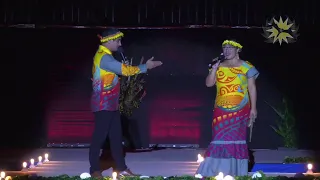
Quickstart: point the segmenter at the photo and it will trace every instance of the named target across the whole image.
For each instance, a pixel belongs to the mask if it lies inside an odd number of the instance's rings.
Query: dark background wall
[[[126,36],[123,42],[127,56],[135,58],[135,64],[139,62],[141,56],[154,57],[164,62],[163,67],[154,70],[146,76],[148,93],[140,109],[136,112],[132,121],[138,128],[136,138],[144,147],[151,143],[199,144],[203,147],[207,146],[211,135],[210,129],[215,90],[204,87],[204,81],[207,71],[207,64],[210,59],[219,55],[221,42],[227,38],[237,38],[244,46],[244,50],[241,54],[242,59],[251,61],[261,73],[257,83],[259,95],[258,101],[259,117],[254,130],[252,148],[275,148],[282,145],[281,140],[269,127],[278,117],[264,102],[265,100],[280,108],[283,95],[291,100],[291,105],[298,120],[299,147],[311,149],[319,148],[317,118],[318,97],[317,76],[319,40],[319,14],[316,10],[319,1],[313,0],[295,2],[289,1],[220,1],[216,0],[172,1],[159,1],[155,0],[141,1],[114,0],[100,1],[36,1],[7,0],[2,2],[0,12],[0,31],[2,90],[2,129],[10,130],[10,134],[4,130],[0,131],[2,135],[1,146],[14,146],[37,147],[51,142],[62,143],[88,143],[92,129],[92,115],[89,110],[89,100],[91,88],[90,81],[92,58],[98,45],[96,34],[101,31],[101,27],[112,26],[123,27]],[[273,16],[290,17],[300,26],[298,41],[292,44],[267,44],[262,36],[262,26]],[[152,30],[140,27],[155,27]],[[197,29],[190,28],[197,26],[204,27]],[[250,26],[254,29],[244,29]]]
[[[258,101],[259,118],[254,128],[252,148],[275,148],[281,145],[281,139],[274,133],[270,127],[278,117],[263,101],[267,101],[276,106],[281,108],[281,98],[285,96],[289,97],[295,113],[298,118],[298,126],[300,134],[300,148],[314,148],[318,145],[311,143],[310,139],[317,136],[315,123],[316,111],[316,98],[317,89],[314,85],[316,74],[314,70],[314,55],[318,46],[315,42],[319,40],[311,36],[317,29],[301,29],[301,35],[296,43],[279,45],[265,43],[261,33],[262,29],[192,29],[170,30],[123,30],[126,35],[123,41],[127,56],[134,57],[135,63],[139,63],[141,55],[147,58],[152,56],[164,62],[163,67],[153,70],[146,76],[147,86],[147,95],[141,107],[135,114],[133,119],[138,125],[138,138],[144,147],[152,143],[179,144],[199,144],[204,148],[211,139],[211,120],[215,89],[205,88],[204,81],[207,71],[207,64],[210,59],[219,55],[221,43],[224,39],[231,37],[239,40],[244,47],[241,58],[252,63],[262,72],[257,82],[259,96]],[[47,143],[88,143],[93,126],[89,103],[91,84],[90,78],[92,58],[98,45],[96,35],[100,30],[84,29],[1,29],[1,46],[5,47],[2,52],[3,102],[5,108],[3,112],[6,117],[3,122],[8,127],[14,127],[14,132],[18,136],[5,139],[3,145],[43,145]]]
[[[27,1],[21,0],[3,0],[0,12],[0,20],[4,25],[25,24],[50,25],[70,25],[123,26],[161,26],[184,25],[212,25],[217,26],[221,25],[228,26],[260,26],[266,22],[266,18],[270,18],[276,15],[289,16],[304,25],[315,25],[320,24],[318,7],[320,3],[316,0],[296,1],[295,2],[287,0],[280,1],[274,0],[263,1],[235,0],[226,1],[218,0],[191,0],[187,1],[181,0],[103,0],[83,1],[71,0],[67,1],[59,0],[51,1],[49,0],[45,1],[31,0]]]

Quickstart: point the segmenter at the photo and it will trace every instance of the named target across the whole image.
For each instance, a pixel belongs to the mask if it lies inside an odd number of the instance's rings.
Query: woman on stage
[[[222,44],[223,53],[225,58],[223,61],[219,61],[211,68],[206,80],[206,86],[209,87],[216,85],[217,89],[217,93],[213,112],[212,131],[212,140],[205,154],[205,159],[200,165],[196,173],[204,177],[217,176],[221,171],[224,175],[239,176],[248,175],[248,152],[246,140],[247,127],[251,125],[257,116],[256,102],[257,96],[255,81],[259,74],[259,73],[255,67],[247,61],[244,61],[239,58],[239,53],[242,49],[242,45],[235,41],[229,40],[225,40]]]

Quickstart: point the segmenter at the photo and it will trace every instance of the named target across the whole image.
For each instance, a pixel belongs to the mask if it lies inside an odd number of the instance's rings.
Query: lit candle
[[[40,156],[38,157],[38,161],[37,165],[41,165],[42,163],[42,156]]]
[[[3,180],[5,177],[5,172],[3,170],[0,174],[0,176]]]
[[[204,161],[204,159],[199,153],[198,156],[197,162],[200,163],[203,161]]]
[[[34,168],[35,167],[34,164],[34,159],[30,159],[30,164],[29,168]]]
[[[112,174],[112,180],[117,180],[117,174],[118,173],[114,172]]]
[[[313,173],[312,168],[313,170],[313,166],[310,162],[307,166],[307,170],[308,168],[307,172],[308,174],[312,174]]]
[[[22,165],[22,171],[27,171],[27,162],[23,162]]]
[[[44,162],[49,162],[48,156],[49,157],[48,153],[45,154],[45,158]]]

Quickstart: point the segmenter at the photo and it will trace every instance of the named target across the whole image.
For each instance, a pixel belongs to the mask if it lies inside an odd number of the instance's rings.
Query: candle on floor
[[[118,173],[114,172],[112,174],[112,180],[117,180],[117,174]]]

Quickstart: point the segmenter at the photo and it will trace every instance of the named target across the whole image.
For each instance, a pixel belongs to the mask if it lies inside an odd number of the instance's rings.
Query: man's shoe
[[[101,172],[97,171],[96,171],[92,173],[91,176],[93,178],[103,179],[103,176]]]
[[[138,176],[142,176],[138,174],[134,174],[133,171],[132,173],[130,169],[127,169],[121,172],[119,172],[119,176],[122,177],[127,177]]]

